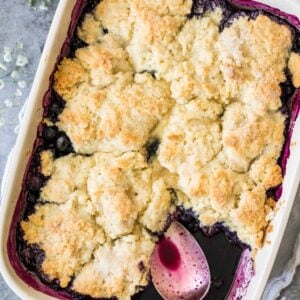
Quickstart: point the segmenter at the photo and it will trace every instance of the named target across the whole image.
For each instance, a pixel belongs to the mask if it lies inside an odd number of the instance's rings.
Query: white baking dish
[[[49,86],[49,78],[51,74],[62,45],[66,37],[70,21],[72,9],[74,7],[76,0],[61,0],[58,6],[41,59],[35,78],[30,95],[28,103],[20,129],[12,159],[10,164],[7,168],[6,177],[5,188],[2,195],[0,217],[0,243],[1,247],[0,258],[0,269],[3,276],[7,283],[16,294],[23,299],[53,299],[53,298],[34,289],[23,282],[16,274],[8,259],[7,250],[7,241],[12,217],[21,188],[23,177],[27,162],[31,152],[32,146],[36,137],[36,129],[42,117],[42,99]],[[291,144],[291,153],[288,162],[283,185],[283,192],[278,206],[278,210],[272,223],[274,229],[267,236],[267,241],[264,246],[259,252],[255,260],[256,273],[249,286],[245,299],[252,300],[256,300],[260,299],[271,270],[286,226],[296,193],[300,177],[300,118],[297,119],[293,133]],[[300,17],[300,0],[260,0],[262,2],[277,8],[283,11]]]

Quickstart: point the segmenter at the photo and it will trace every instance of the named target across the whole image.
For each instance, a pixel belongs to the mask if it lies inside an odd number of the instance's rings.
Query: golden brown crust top
[[[45,187],[42,188],[41,195],[41,200],[44,201],[56,203],[63,203],[67,201],[72,193],[76,190],[84,188],[88,175],[89,170],[93,164],[92,158],[86,158],[79,156],[74,155],[70,155],[54,160],[49,160],[47,164],[42,169],[43,174],[47,176],[51,176],[47,183]],[[41,154],[42,160],[46,155],[47,157],[49,152],[44,152]],[[51,164],[51,173],[46,171]]]
[[[251,162],[261,155],[265,153],[276,160],[279,156],[283,144],[284,138],[285,117],[279,112],[272,114],[266,114],[262,116],[255,114],[241,103],[233,103],[227,107],[223,119],[223,134],[222,138],[223,142],[223,149],[226,155],[228,165],[234,170],[244,172],[248,170]],[[270,132],[270,127],[273,130]]]
[[[260,114],[270,111],[276,111],[281,105],[280,96],[281,92],[279,83],[285,80],[284,70],[291,46],[292,46],[291,33],[288,27],[276,23],[266,16],[260,15],[254,21],[244,17],[237,18],[230,27],[225,29],[220,36],[217,46],[219,52],[220,68],[224,78],[226,90],[232,99],[238,98],[249,106],[255,113]]]
[[[41,172],[50,178],[42,190],[40,202],[35,213],[22,223],[26,242],[39,244],[46,256],[42,269],[51,279],[58,278],[62,287],[67,286],[71,277],[76,276],[72,288],[77,292],[95,297],[128,299],[149,281],[149,259],[155,242],[145,231],[157,232],[163,229],[168,215],[178,204],[193,209],[198,215],[202,225],[211,226],[217,222],[222,222],[238,235],[240,240],[250,245],[254,252],[261,247],[265,229],[273,214],[274,202],[266,198],[266,191],[282,183],[282,173],[278,160],[284,140],[285,117],[280,110],[281,82],[285,81],[285,67],[289,67],[295,86],[300,87],[300,55],[291,52],[292,38],[290,29],[263,15],[253,19],[243,16],[234,19],[231,25],[220,31],[222,11],[219,7],[199,18],[187,18],[192,6],[192,0],[102,0],[93,12],[86,15],[78,31],[78,36],[89,45],[77,50],[74,58],[63,58],[54,77],[54,89],[67,103],[56,125],[69,136],[76,153],[55,160],[50,150],[41,153]],[[160,144],[156,155],[147,162],[145,144],[154,137],[159,138]],[[170,189],[176,189],[178,200],[171,199]]]
[[[90,81],[87,73],[81,65],[77,60],[71,60],[64,58],[58,67],[58,71],[55,73],[54,77],[55,81],[54,85],[54,89],[62,96],[64,100],[68,101],[76,92],[77,86],[83,82]]]
[[[71,277],[85,271],[86,267],[82,267],[94,257],[100,251],[101,245],[106,245],[102,248],[113,250],[111,256],[113,260],[123,259],[124,255],[129,255],[126,268],[117,276],[128,276],[127,280],[112,276],[111,281],[101,286],[97,277],[93,279],[96,287],[88,286],[93,283],[88,281],[86,292],[82,290],[85,279],[80,275],[74,287],[84,293],[100,294],[104,297],[112,297],[109,291],[111,283],[117,288],[116,293],[125,299],[129,294],[137,292],[139,288],[147,283],[148,265],[149,259],[154,243],[148,234],[144,233],[145,228],[154,231],[162,230],[170,210],[171,202],[169,187],[160,176],[161,168],[157,163],[149,167],[142,154],[135,152],[128,152],[122,155],[111,153],[97,153],[88,157],[77,155],[69,155],[54,160],[49,151],[40,153],[43,161],[42,172],[48,172],[51,165],[50,179],[42,191],[41,200],[54,203],[37,205],[36,212],[31,215],[27,221],[22,221],[21,225],[24,232],[24,238],[29,244],[37,243],[45,253],[46,258],[41,269],[52,279],[59,278],[61,287],[66,287],[70,281]],[[142,260],[146,269],[139,272],[138,265]],[[103,276],[109,275],[110,270],[105,271],[100,268],[99,273],[104,272]],[[131,285],[129,290],[123,289],[126,284]],[[118,268],[123,268],[121,262]],[[135,252],[131,253],[132,246]]]
[[[131,235],[128,235],[111,243],[107,243],[99,247],[95,253],[92,261],[85,265],[74,281],[73,285],[73,289],[79,293],[91,295],[92,297],[105,298],[117,297],[121,299],[127,300],[131,299],[131,295],[135,294],[142,287],[148,284],[149,264],[149,258],[154,248],[154,240],[146,232],[142,231]]]
[[[250,233],[256,234],[262,230],[266,225],[266,218],[264,209],[265,205],[266,196],[265,195],[265,189],[260,186],[256,186],[252,191],[248,191],[241,194],[240,199],[238,203],[238,208],[234,210],[231,214],[232,219],[235,224],[242,227],[241,231],[244,235],[246,233]]]
[[[90,214],[86,205],[88,196],[82,190],[72,195],[71,199],[63,205],[47,204],[39,206],[34,214],[30,216],[28,221],[22,221],[21,226],[24,232],[24,237],[27,242],[39,244],[42,249],[45,253],[45,259],[42,265],[42,269],[52,280],[59,278],[61,287],[66,287],[70,281],[73,275],[78,273],[81,269],[91,258],[94,251],[98,245],[105,242],[105,237],[102,229],[96,224],[92,215]]]
[[[67,103],[66,107],[60,116],[59,127],[66,132],[72,141],[76,151],[80,153],[93,153],[99,151],[111,152],[112,151],[117,151],[121,152],[141,149],[146,142],[152,130],[169,110],[172,105],[173,101],[170,97],[167,85],[164,81],[153,80],[151,74],[136,74],[131,83],[125,86],[120,86],[114,85],[105,89],[100,90],[85,84],[80,86],[77,96]]]
[[[300,87],[300,55],[296,53],[292,52],[294,53],[291,53],[288,64],[289,70],[290,70],[292,74],[293,82],[294,86],[298,88]]]

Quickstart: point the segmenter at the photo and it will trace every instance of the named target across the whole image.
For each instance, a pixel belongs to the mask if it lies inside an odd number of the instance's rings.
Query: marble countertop
[[[0,20],[0,180],[2,179],[4,167],[9,153],[15,142],[16,136],[18,129],[18,114],[25,100],[29,93],[30,89],[43,47],[58,1],[59,0],[32,0],[32,2],[45,2],[47,7],[38,5],[35,7],[29,5],[30,0],[12,0],[8,1],[0,0],[1,17]],[[300,299],[300,269],[297,270],[295,259],[300,263],[300,247],[294,247],[299,234],[300,222],[300,190],[299,188],[293,210],[269,281],[263,300],[285,299],[292,300]],[[0,299],[5,300],[12,300],[19,299],[9,288],[0,275]],[[1,64],[3,54],[5,57],[5,64]]]

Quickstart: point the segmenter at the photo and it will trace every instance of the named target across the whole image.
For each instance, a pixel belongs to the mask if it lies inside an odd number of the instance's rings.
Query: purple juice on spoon
[[[210,286],[211,280],[210,272],[207,260],[200,246],[191,234],[178,222],[174,222],[167,231],[162,239],[158,242],[152,255],[150,262],[152,279],[155,287],[162,297],[166,300],[175,300],[179,299],[188,300],[196,299],[199,300],[204,298],[208,291]]]

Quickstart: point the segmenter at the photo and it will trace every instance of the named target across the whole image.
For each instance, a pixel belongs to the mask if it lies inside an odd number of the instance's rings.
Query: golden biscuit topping
[[[284,141],[285,116],[281,111],[280,84],[286,80],[285,69],[289,67],[295,87],[300,87],[300,55],[292,52],[292,35],[290,29],[261,14],[252,20],[243,14],[233,20],[231,24],[220,31],[223,14],[221,7],[196,18],[188,18],[192,5],[192,0],[102,0],[93,12],[86,15],[78,30],[78,37],[89,45],[77,50],[74,58],[63,58],[54,76],[54,88],[66,104],[55,125],[68,135],[76,153],[58,158],[50,151],[41,152],[41,172],[49,178],[41,191],[40,200],[35,212],[21,224],[26,242],[38,244],[45,253],[42,270],[51,279],[59,279],[61,287],[66,287],[74,276],[71,290],[94,297],[128,299],[149,283],[149,259],[156,241],[150,233],[164,230],[168,215],[179,205],[193,209],[203,226],[212,226],[219,221],[236,233],[241,241],[251,246],[254,253],[261,247],[265,229],[271,217],[275,202],[266,198],[266,191],[281,184],[283,175],[278,161]],[[157,151],[153,157],[146,153],[145,146],[153,138],[157,140]],[[171,194],[176,191],[176,200]]]
[[[94,250],[101,244],[105,242],[105,237],[102,229],[96,223],[86,204],[87,200],[87,196],[83,191],[79,191],[70,195],[70,199],[65,204],[58,206],[54,204],[47,204],[38,206],[36,212],[30,216],[28,221],[22,221],[21,226],[24,231],[24,237],[27,242],[39,244],[45,253],[45,259],[42,265],[42,269],[52,280],[58,278],[62,287],[66,287],[70,281],[73,275],[78,273],[82,268],[92,257]]]
[[[291,71],[293,79],[293,83],[296,88],[300,87],[300,55],[296,53],[292,52],[294,53],[291,53],[288,64],[289,70]]]

